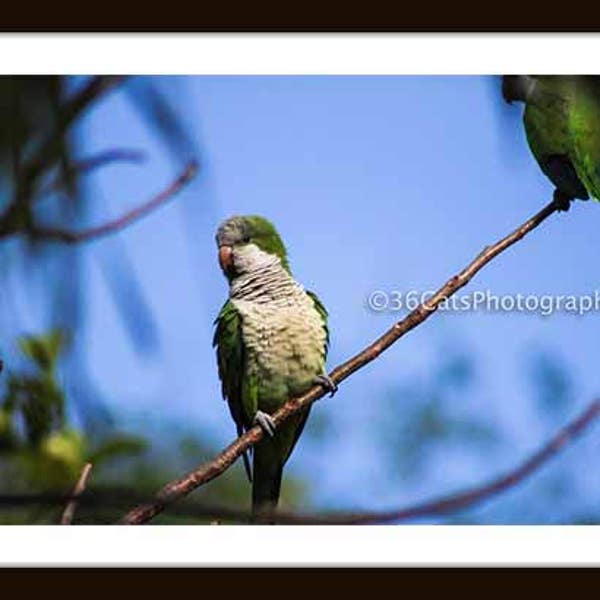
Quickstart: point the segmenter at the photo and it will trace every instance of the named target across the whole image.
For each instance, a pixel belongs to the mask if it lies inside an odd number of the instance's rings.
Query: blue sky
[[[301,77],[211,77],[165,78],[160,84],[183,108],[187,127],[201,150],[203,167],[199,178],[169,205],[122,233],[118,242],[108,238],[82,248],[85,273],[87,324],[81,334],[91,375],[114,409],[133,421],[141,416],[178,421],[223,445],[232,439],[233,429],[219,386],[212,347],[212,322],[228,292],[216,259],[214,231],[221,220],[233,214],[258,213],[274,220],[288,247],[295,278],[319,294],[329,310],[331,334],[330,368],[349,357],[390,326],[399,315],[369,311],[365,299],[373,290],[433,290],[468,263],[487,244],[506,234],[551,199],[552,188],[530,155],[515,106],[500,119],[494,80],[484,77]],[[288,467],[309,478],[317,506],[382,508],[449,491],[511,467],[551,434],[557,424],[540,421],[532,409],[526,366],[531,352],[541,347],[563,361],[572,376],[574,402],[562,419],[565,423],[598,392],[599,315],[459,314],[438,314],[341,386],[337,396],[314,407],[327,413],[328,432],[318,451],[300,442]],[[421,484],[405,489],[388,485],[389,474],[376,463],[376,445],[366,425],[379,415],[386,391],[410,378],[426,377],[449,346],[474,355],[477,376],[464,405],[481,419],[500,426],[511,443],[498,456],[447,456]],[[587,294],[597,289],[600,269],[594,252],[600,209],[591,202],[576,204],[568,214],[556,216],[485,269],[468,288],[503,294]],[[119,91],[95,109],[79,133],[85,155],[116,146],[146,149],[150,160],[143,166],[113,166],[88,178],[92,224],[115,215],[156,192],[174,176],[177,168]],[[124,246],[157,321],[161,350],[142,356],[130,345],[101,274],[101,264],[120,250]],[[586,463],[598,452],[597,428],[546,469]],[[579,477],[581,512],[600,496],[600,479],[585,473]],[[516,503],[531,485],[493,502],[483,518],[500,519],[502,502]],[[23,329],[34,328],[40,319],[32,308],[23,313]]]

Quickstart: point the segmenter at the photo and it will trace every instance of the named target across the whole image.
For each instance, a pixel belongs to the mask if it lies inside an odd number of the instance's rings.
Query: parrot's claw
[[[316,377],[314,382],[321,385],[330,393],[330,397],[334,396],[338,389],[337,385],[327,374],[323,374]]]
[[[553,199],[558,211],[565,212],[569,210],[573,198],[564,193],[557,189],[556,188],[553,195]]]
[[[258,424],[262,429],[265,434],[272,438],[275,434],[276,424],[272,417],[268,414],[259,410],[255,414],[253,421],[254,425]]]

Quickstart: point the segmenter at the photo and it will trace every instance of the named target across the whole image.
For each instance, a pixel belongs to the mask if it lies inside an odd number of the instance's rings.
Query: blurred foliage
[[[71,491],[84,465],[90,461],[94,466],[87,489],[104,492],[116,489],[118,501],[101,506],[86,507],[84,502],[77,511],[77,523],[113,523],[140,498],[148,498],[165,483],[212,456],[219,450],[218,445],[201,443],[200,436],[185,431],[161,429],[155,444],[141,436],[115,432],[99,438],[67,422],[67,398],[59,383],[58,368],[61,352],[67,347],[63,331],[55,330],[43,335],[22,337],[17,341],[24,359],[23,370],[7,372],[6,392],[0,406],[0,493],[37,492],[55,492],[67,494]],[[234,469],[203,488],[189,500],[182,502],[180,512],[175,508],[156,519],[156,523],[204,523],[206,519],[193,517],[193,505],[198,503],[244,509],[249,503],[249,485],[241,468]],[[0,523],[56,523],[61,507],[12,508],[0,515]],[[283,488],[282,505],[292,507],[305,496],[306,490],[299,480],[288,478]]]
[[[554,419],[562,419],[565,412],[573,402],[571,379],[562,361],[555,355],[547,351],[542,350],[533,352],[529,360],[530,377],[539,410],[547,414]]]
[[[0,406],[0,459],[18,466],[26,489],[65,491],[72,487],[85,463],[92,461],[95,468],[102,467],[104,462],[141,453],[146,447],[145,441],[137,437],[116,434],[99,441],[92,440],[82,431],[69,424],[66,419],[66,398],[57,378],[57,368],[60,355],[66,344],[64,333],[56,330],[45,335],[21,337],[18,343],[26,361],[24,372],[8,372],[5,395]]]
[[[453,350],[443,353],[435,363],[435,367],[424,380],[420,377],[406,381],[389,391],[381,411],[385,418],[377,422],[379,432],[376,436],[380,443],[381,450],[392,465],[391,471],[398,480],[410,485],[410,481],[423,478],[432,461],[453,448],[457,448],[479,454],[498,443],[500,435],[486,415],[473,415],[463,400],[475,378],[475,367],[471,356],[463,352]]]
[[[565,362],[560,355],[546,348],[527,348],[522,361],[524,378],[531,392],[519,401],[528,425],[524,434],[529,441],[525,445],[517,439],[513,428],[507,429],[496,417],[481,408],[485,400],[485,391],[479,390],[477,362],[473,354],[451,346],[441,351],[431,363],[435,366],[424,374],[416,373],[388,391],[372,423],[368,438],[377,440],[379,460],[390,479],[390,486],[397,489],[396,498],[411,498],[395,505],[409,504],[451,493],[484,483],[516,467],[569,420],[576,406],[572,378]],[[502,523],[600,523],[600,514],[590,510],[583,516],[577,512],[588,492],[585,470],[572,469],[572,463],[560,452],[549,465],[506,493],[467,510],[429,521],[455,524]]]

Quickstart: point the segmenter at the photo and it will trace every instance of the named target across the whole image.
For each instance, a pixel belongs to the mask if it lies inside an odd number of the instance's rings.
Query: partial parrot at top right
[[[541,169],[555,186],[555,200],[564,210],[568,209],[570,202],[575,199],[587,200],[591,197],[600,201],[600,76],[549,76],[505,75],[502,81],[502,95],[507,102],[519,101],[525,104],[523,120],[529,146]]]

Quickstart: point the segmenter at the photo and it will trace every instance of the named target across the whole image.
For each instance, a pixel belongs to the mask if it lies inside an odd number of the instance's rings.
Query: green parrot
[[[301,395],[318,382],[333,394],[337,388],[324,370],[329,341],[326,309],[315,294],[306,290],[292,277],[284,244],[272,223],[260,216],[234,216],[223,222],[218,229],[216,237],[220,265],[229,283],[229,298],[218,315],[213,343],[216,348],[219,375],[223,392],[239,435],[258,423],[266,434],[252,450],[253,461],[251,470],[247,454],[243,456],[245,469],[252,484],[252,509],[255,516],[264,515],[276,507],[279,497],[283,469],[304,427],[309,413],[308,409],[294,415],[276,429],[271,414],[292,397]]]
[[[529,146],[541,169],[556,187],[555,199],[566,210],[573,199],[587,200],[591,197],[600,200],[600,76],[541,76],[514,75],[503,77],[502,90],[506,102],[519,101],[526,103],[523,120]]]

